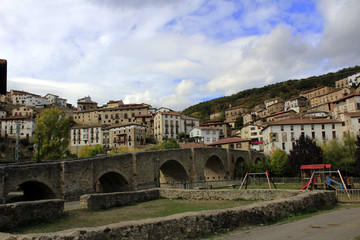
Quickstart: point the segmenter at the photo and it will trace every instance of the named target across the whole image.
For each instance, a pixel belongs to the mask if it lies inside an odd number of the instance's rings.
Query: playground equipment
[[[277,189],[277,188],[273,180],[269,177],[270,175],[267,169],[265,172],[255,173],[250,173],[247,171],[245,176],[240,186],[239,190],[241,190],[245,182],[245,189],[247,189],[249,177],[252,175],[258,175],[262,176],[260,175],[265,175],[266,177],[269,188],[270,189],[271,189],[271,185],[270,180],[276,189]]]
[[[331,164],[317,164],[315,165],[302,165],[300,169],[301,169],[301,178],[308,182],[299,190],[309,189],[309,187],[312,189],[325,189],[323,190],[329,189],[333,190],[340,189],[345,189],[349,198],[351,198],[347,190],[349,186],[353,186],[352,182],[352,178],[347,178],[348,184],[346,184],[341,174],[340,170],[335,171],[331,171]],[[337,180],[334,174],[339,176],[339,180]],[[311,172],[311,177],[309,177]]]

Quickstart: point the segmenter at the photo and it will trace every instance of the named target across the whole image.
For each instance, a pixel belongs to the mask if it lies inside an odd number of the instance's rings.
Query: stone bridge
[[[58,198],[69,200],[77,200],[81,195],[96,192],[114,192],[146,189],[155,187],[162,183],[183,182],[216,181],[220,180],[233,179],[235,174],[244,171],[243,166],[244,161],[262,161],[266,158],[262,153],[216,148],[195,148],[191,149],[181,149],[154,151],[113,155],[106,155],[83,159],[77,159],[62,161],[50,161],[38,163],[29,163],[0,165],[0,202],[6,202],[9,193],[22,190],[23,194],[22,200],[32,200]]]

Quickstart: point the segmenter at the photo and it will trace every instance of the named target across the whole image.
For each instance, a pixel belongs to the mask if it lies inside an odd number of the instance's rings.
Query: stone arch
[[[47,185],[41,182],[37,181],[29,180],[31,181],[26,181],[18,185],[16,189],[12,189],[13,192],[9,192],[7,198],[6,202],[28,201],[42,200],[47,199],[53,199],[57,198],[53,190]]]
[[[204,174],[206,181],[215,181],[222,180],[226,179],[226,174],[224,166],[221,160],[218,156],[214,155],[212,155],[207,161],[205,165],[204,172]]]
[[[100,176],[100,177],[96,182],[94,188],[95,186],[95,191],[99,193],[103,193],[118,192],[127,191],[131,190],[131,188],[128,181],[119,173],[112,171],[104,174]]]
[[[189,181],[189,177],[187,172],[185,168],[184,168],[182,164],[175,160],[169,160],[164,163],[163,163],[159,169],[160,173],[160,183],[171,183]]]
[[[234,178],[237,179],[243,178],[245,176],[246,172],[245,160],[242,156],[238,157],[235,163],[234,174]]]
[[[255,164],[256,164],[262,161],[263,160],[259,157],[258,156],[255,160]]]

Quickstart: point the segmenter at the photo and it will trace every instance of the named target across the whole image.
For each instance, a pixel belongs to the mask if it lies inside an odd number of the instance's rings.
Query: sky
[[[77,99],[88,96],[100,106],[111,100],[122,100],[126,103],[147,103],[155,107],[168,107],[178,111],[203,101],[236,93],[243,90],[267,85],[291,79],[298,79],[333,72],[343,68],[359,65],[360,59],[360,1],[356,0],[276,0],[75,0],[0,0],[0,58],[8,61],[8,89],[22,90],[41,95],[56,94],[76,106]]]

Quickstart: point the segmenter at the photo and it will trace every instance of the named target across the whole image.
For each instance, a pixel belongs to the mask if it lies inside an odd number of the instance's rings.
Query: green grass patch
[[[54,220],[17,228],[12,230],[11,233],[25,234],[30,233],[37,233],[54,232],[72,228],[91,227],[100,226],[118,222],[151,218],[167,216],[178,213],[197,211],[229,208],[253,203],[255,201],[240,201],[218,200],[210,200],[162,199],[152,201],[137,203],[107,210],[95,211],[77,210],[67,211],[60,217]]]

